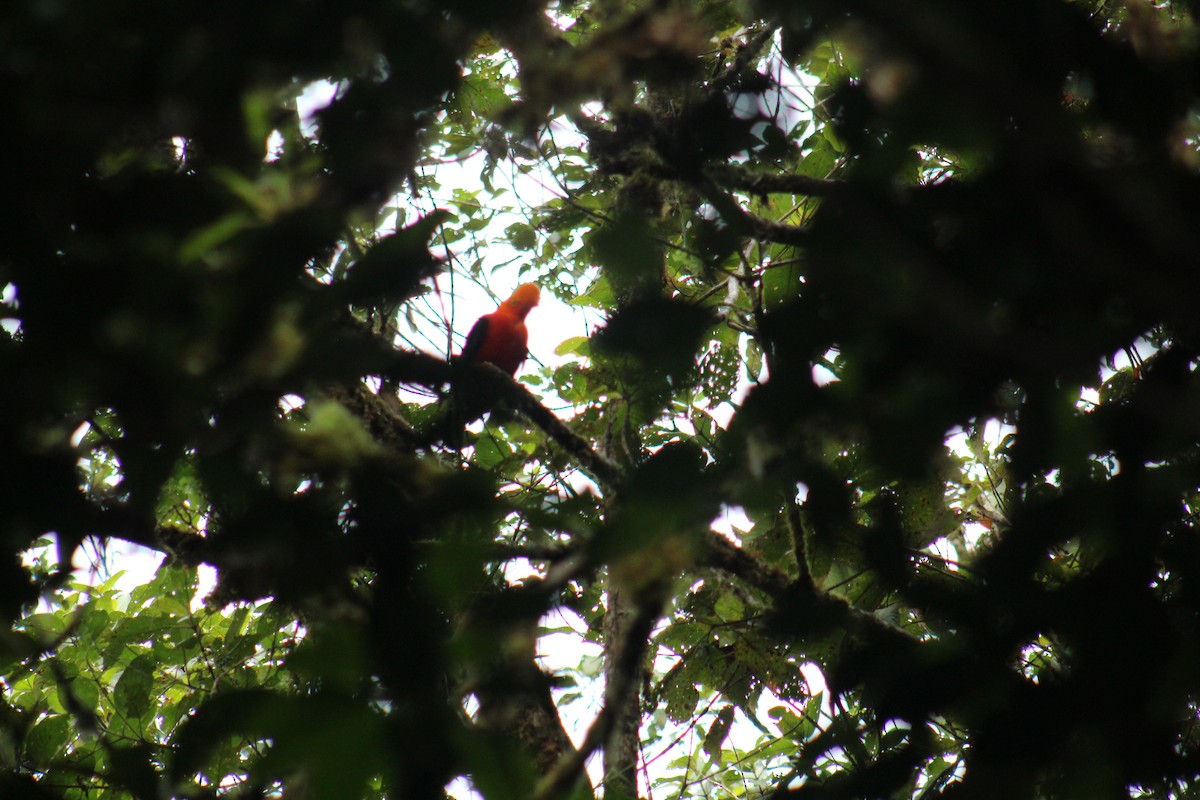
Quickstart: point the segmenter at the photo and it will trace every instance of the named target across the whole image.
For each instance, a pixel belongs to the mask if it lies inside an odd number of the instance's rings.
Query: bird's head
[[[505,304],[517,312],[522,318],[528,314],[531,309],[539,303],[540,297],[540,291],[538,285],[531,283],[527,283],[519,286]]]

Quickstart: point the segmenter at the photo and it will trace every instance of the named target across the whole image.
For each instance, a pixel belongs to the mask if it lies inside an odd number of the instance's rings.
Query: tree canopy
[[[35,798],[437,798],[474,791],[488,800],[592,798],[1193,798],[1200,760],[1200,40],[1194,0],[752,0],[657,1],[277,0],[174,3],[9,0],[0,11],[0,151],[6,154],[0,232],[0,795]],[[455,285],[476,284],[504,298],[519,281],[602,320],[588,336],[555,336],[556,359],[527,363],[517,382],[494,368],[446,360],[471,320],[446,323]],[[71,564],[136,544],[165,555],[149,583],[126,589],[116,561],[90,578]],[[216,588],[200,598],[200,568],[216,570]]]

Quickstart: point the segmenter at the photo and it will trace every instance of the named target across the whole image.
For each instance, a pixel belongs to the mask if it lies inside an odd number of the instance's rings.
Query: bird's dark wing
[[[461,361],[474,362],[478,360],[478,356],[486,340],[490,320],[488,315],[484,315],[477,320],[470,330],[464,344],[459,357]]]

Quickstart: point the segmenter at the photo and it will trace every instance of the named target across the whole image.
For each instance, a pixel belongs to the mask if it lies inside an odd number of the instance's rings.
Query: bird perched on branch
[[[539,301],[541,292],[536,284],[527,283],[519,286],[508,299],[502,302],[496,310],[479,318],[470,330],[460,354],[451,360],[455,363],[490,364],[513,376],[527,357],[528,332],[524,320]],[[452,393],[445,406],[445,413],[434,427],[431,438],[456,446],[461,446],[463,426],[492,410],[494,419],[497,413],[495,391],[468,376],[458,378],[452,387]]]
[[[528,283],[519,286],[509,298],[500,304],[496,311],[483,316],[472,326],[458,360],[475,363],[490,363],[513,376],[527,357],[528,332],[525,323],[526,316],[539,303],[540,291],[536,284]]]

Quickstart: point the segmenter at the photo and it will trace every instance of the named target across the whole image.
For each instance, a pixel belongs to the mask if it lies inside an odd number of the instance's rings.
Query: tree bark
[[[623,593],[610,576],[607,591],[607,611],[604,622],[604,640],[607,644],[604,668],[606,685],[605,702],[614,715],[613,728],[603,752],[604,792],[606,800],[619,800],[637,797],[637,768],[638,764],[641,687],[635,682],[628,681],[622,666],[626,649],[640,646],[630,637],[631,625],[638,608],[627,593]],[[626,691],[621,688],[630,683]]]

